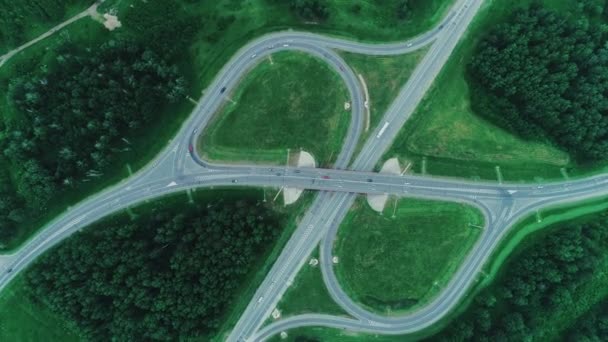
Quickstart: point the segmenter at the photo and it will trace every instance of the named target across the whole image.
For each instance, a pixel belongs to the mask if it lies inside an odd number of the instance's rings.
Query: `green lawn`
[[[370,111],[369,116],[369,129],[362,132],[357,151],[360,149],[385,113],[389,106],[396,97],[428,50],[428,48],[424,48],[408,54],[393,56],[370,56],[348,53],[342,53],[343,57],[355,73],[362,76],[368,90]]]
[[[344,103],[349,101],[348,93],[339,75],[321,61],[302,53],[280,52],[258,65],[245,78],[235,94],[228,94],[235,103],[227,102],[225,108],[218,113],[216,119],[202,136],[200,143],[200,149],[207,158],[212,160],[270,162],[279,164],[286,163],[287,149],[296,150],[303,149],[311,153],[319,165],[329,165],[337,156],[341,148],[350,120],[351,112],[344,109]]]
[[[589,167],[576,165],[571,160],[567,153],[547,143],[526,141],[499,128],[478,116],[471,110],[470,98],[475,95],[470,92],[465,71],[468,62],[478,41],[490,27],[502,21],[515,7],[514,3],[492,0],[484,4],[461,42],[412,117],[398,136],[390,149],[385,155],[385,159],[398,155],[404,162],[413,162],[413,171],[418,173],[469,178],[494,180],[498,178],[496,166],[500,167],[501,176],[508,181],[540,181],[546,179],[558,179],[567,176],[576,176],[589,171]],[[569,11],[576,5],[557,0],[546,0],[547,4],[559,10]],[[531,1],[521,1],[516,4],[523,6]],[[426,166],[423,171],[423,162]]]
[[[5,341],[59,341],[66,342],[79,340],[75,327],[68,322],[58,317],[48,309],[46,305],[30,297],[24,288],[22,276],[19,276],[8,285],[0,294],[0,340]]]
[[[284,294],[277,306],[281,313],[281,317],[283,318],[306,313],[323,313],[327,314],[347,316],[343,309],[337,304],[333,300],[327,291],[322,278],[320,264],[315,265],[311,265],[307,262],[298,273],[293,283]],[[309,261],[313,258],[319,260],[319,254],[318,249],[313,252]],[[269,318],[268,322],[276,321],[272,318]]]
[[[395,208],[390,201],[382,216],[370,209],[363,199],[359,199],[358,203],[345,219],[339,231],[334,253],[341,259],[336,267],[336,274],[345,291],[355,300],[371,310],[388,314],[398,314],[424,305],[448,283],[452,275],[457,269],[481,232],[476,226],[483,226],[483,218],[475,208],[458,203],[454,203],[404,198],[399,200]]]
[[[6,44],[5,39],[0,39],[0,56],[1,55],[27,42],[36,38],[53,27],[83,11],[94,3],[94,0],[72,0],[59,5],[55,4],[63,1],[56,2],[54,1],[21,1],[17,2],[9,1],[5,1],[1,5],[8,15],[1,15],[0,17],[3,21],[3,27],[0,31],[0,38],[3,35],[12,35],[12,30],[18,29],[11,20],[18,17],[17,21],[22,25],[20,33],[22,34],[16,42],[12,44]],[[47,15],[49,8],[52,15]],[[4,22],[8,18],[9,23]],[[5,36],[4,38],[10,38]]]

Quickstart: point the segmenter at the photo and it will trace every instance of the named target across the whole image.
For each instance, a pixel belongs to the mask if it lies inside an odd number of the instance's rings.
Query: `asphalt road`
[[[442,317],[455,305],[477,276],[479,270],[501,238],[513,223],[539,208],[608,194],[608,174],[580,180],[537,185],[512,185],[417,176],[395,176],[370,172],[427,91],[480,6],[483,0],[458,0],[444,20],[434,29],[410,41],[387,44],[367,44],[299,32],[279,32],[260,37],[239,50],[225,65],[207,89],[189,119],[185,122],[177,135],[151,163],[128,179],[79,203],[48,224],[15,254],[3,256],[4,269],[0,275],[0,290],[38,256],[70,235],[97,220],[127,207],[168,194],[195,188],[218,186],[248,186],[287,187],[320,190],[312,205],[249,304],[228,340],[262,340],[285,329],[313,325],[389,334],[412,332],[428,326]],[[351,205],[357,193],[391,194],[467,202],[479,208],[486,218],[486,226],[482,235],[450,283],[431,304],[406,316],[388,319],[365,311],[346,296],[335,279],[329,260],[339,224]],[[209,164],[190,151],[206,125],[241,79],[253,66],[269,54],[282,50],[297,50],[313,55],[325,61],[340,74],[348,88],[352,103],[352,115],[348,133],[333,170],[269,166],[241,166]],[[429,51],[400,92],[381,122],[390,122],[387,128],[378,139],[379,126],[372,134],[348,171],[348,162],[352,157],[363,126],[363,92],[355,75],[335,51],[339,50],[372,55],[400,54],[412,51],[430,45]],[[262,325],[314,248],[322,239],[321,258],[324,279],[332,296],[353,318],[310,314],[283,319],[260,330]]]

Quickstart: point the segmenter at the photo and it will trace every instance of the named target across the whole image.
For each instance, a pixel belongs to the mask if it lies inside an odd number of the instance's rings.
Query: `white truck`
[[[389,122],[385,122],[384,124],[377,135],[376,138],[380,138],[384,133],[388,127],[389,126]]]

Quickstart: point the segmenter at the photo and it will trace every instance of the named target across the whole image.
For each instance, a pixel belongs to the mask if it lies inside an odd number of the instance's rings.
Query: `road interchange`
[[[238,51],[219,73],[177,135],[149,165],[125,181],[83,201],[55,219],[14,254],[6,256],[5,270],[0,277],[0,290],[38,256],[70,235],[101,218],[130,206],[168,194],[203,187],[242,185],[251,186],[290,187],[319,190],[319,194],[277,261],[258,290],[228,340],[263,340],[285,329],[315,325],[378,333],[399,334],[417,331],[434,323],[456,305],[502,237],[517,220],[542,207],[600,196],[608,194],[608,176],[602,175],[581,180],[537,185],[514,185],[406,175],[402,176],[387,175],[370,172],[422,98],[461,37],[481,4],[482,0],[459,0],[437,27],[411,41],[389,44],[365,44],[300,32],[281,32],[267,35],[253,41]],[[388,318],[368,312],[357,305],[342,291],[333,274],[330,259],[338,226],[352,204],[357,193],[389,194],[466,202],[479,208],[485,217],[486,225],[482,235],[452,280],[432,303],[407,316]],[[344,146],[336,161],[335,169],[297,169],[288,167],[219,165],[206,162],[191,150],[211,118],[225,101],[223,88],[228,93],[235,89],[240,79],[257,63],[268,55],[283,50],[295,50],[305,52],[323,60],[340,74],[351,95],[351,122]],[[339,50],[372,55],[388,55],[405,53],[430,45],[429,51],[380,122],[391,122],[379,139],[377,127],[348,171],[348,163],[354,153],[363,125],[363,98],[361,86],[353,72],[334,50]],[[310,314],[288,318],[259,329],[312,251],[321,242],[322,275],[331,295],[353,318]]]

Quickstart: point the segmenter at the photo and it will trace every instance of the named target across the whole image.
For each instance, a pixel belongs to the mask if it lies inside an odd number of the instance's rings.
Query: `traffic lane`
[[[252,51],[250,56],[244,55],[244,60],[239,61],[240,68],[234,70],[234,75],[226,75],[224,85],[221,89],[225,89],[222,93],[227,94],[234,90],[245,73],[252,69],[261,60],[278,51],[293,50],[309,54],[327,63],[342,79],[348,90],[351,104],[351,118],[343,146],[335,162],[337,167],[345,168],[353,154],[363,128],[364,118],[364,97],[362,87],[353,71],[339,55],[333,51],[313,45],[294,41],[293,43],[280,45],[271,44],[263,47],[259,47]],[[205,161],[197,155],[197,151],[193,148],[196,144],[204,129],[197,129],[204,126],[214,113],[218,111],[223,101],[216,99],[210,105],[200,110],[208,115],[199,115],[206,122],[195,122],[196,127],[190,135],[189,143],[187,144],[193,159],[203,167],[218,169],[231,167],[229,165],[216,165]]]
[[[249,336],[259,329],[264,320],[260,320],[261,317],[268,317],[280,300],[280,296],[276,296],[276,293],[284,293],[295,276],[294,269],[298,269],[304,264],[311,253],[327,230],[327,222],[332,220],[332,213],[334,206],[339,205],[340,201],[339,197],[332,193],[325,193],[327,196],[319,200],[320,211],[307,216],[307,223],[302,226],[307,228],[303,230],[298,229],[297,242],[283,249],[287,251],[291,253],[283,253],[280,258],[275,264],[280,266],[272,269],[280,270],[267,277],[250,303],[245,312],[255,312],[251,319],[240,320],[233,331],[238,331],[238,334],[232,334],[228,340],[237,340],[241,337],[245,336]],[[270,292],[269,287],[271,280],[277,284],[274,295],[271,295],[272,301],[265,301],[259,302],[260,298],[267,298]],[[309,230],[309,225],[314,225],[315,229],[315,234],[309,235],[304,234]],[[281,277],[276,277],[278,273]]]

